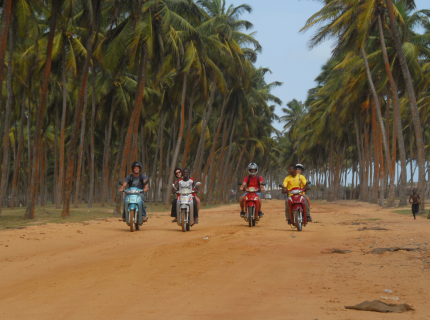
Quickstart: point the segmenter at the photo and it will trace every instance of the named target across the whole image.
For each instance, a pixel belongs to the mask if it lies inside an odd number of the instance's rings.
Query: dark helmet
[[[140,162],[136,161],[137,162],[133,162],[131,166],[131,168],[133,171],[136,166],[140,168],[141,171],[142,169],[142,164]]]
[[[258,165],[255,163],[250,163],[248,166],[248,171],[251,176],[256,176],[258,172]],[[251,170],[256,170],[255,172],[251,172]]]
[[[305,170],[305,169],[304,165],[300,164],[296,164],[296,168],[302,171],[303,173]]]

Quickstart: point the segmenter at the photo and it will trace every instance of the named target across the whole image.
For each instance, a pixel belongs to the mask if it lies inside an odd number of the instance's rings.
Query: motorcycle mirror
[[[176,189],[174,184],[172,182],[171,186]]]
[[[238,186],[241,186],[243,184],[239,182],[238,181]]]
[[[198,182],[194,185],[196,186],[200,186],[201,184],[201,182]]]
[[[277,185],[281,188],[285,187],[282,185],[284,184],[282,184]]]
[[[260,185],[265,186],[266,186],[266,183],[260,183]]]
[[[122,184],[119,180],[118,183],[119,185],[123,185]]]

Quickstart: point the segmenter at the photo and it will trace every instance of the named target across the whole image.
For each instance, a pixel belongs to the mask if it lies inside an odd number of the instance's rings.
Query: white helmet
[[[250,163],[248,166],[248,171],[251,176],[256,176],[258,172],[258,165],[255,163]],[[251,170],[256,170],[255,172],[251,172]]]
[[[305,170],[305,169],[304,165],[300,164],[296,164],[296,168],[301,170],[303,173]]]

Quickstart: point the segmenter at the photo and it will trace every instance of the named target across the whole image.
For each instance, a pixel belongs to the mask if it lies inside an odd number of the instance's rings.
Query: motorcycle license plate
[[[188,203],[189,199],[188,197],[181,197],[181,203]]]

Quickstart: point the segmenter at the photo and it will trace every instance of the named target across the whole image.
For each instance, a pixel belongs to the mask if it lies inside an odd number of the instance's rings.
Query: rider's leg
[[[172,222],[176,222],[177,216],[177,198],[175,197],[172,202],[171,215],[174,219]]]
[[[193,217],[194,219],[198,219],[199,215],[198,212],[199,214],[198,204],[196,200],[197,199],[193,199]]]
[[[265,215],[262,213],[262,197],[261,193],[258,193],[258,194],[260,197],[258,212],[258,214],[260,217]]]
[[[245,215],[244,206],[245,208],[245,199],[244,201],[245,195],[243,195],[242,197],[241,195],[239,202],[240,200],[241,214],[240,212],[241,217],[244,217]]]
[[[200,210],[200,199],[196,196],[195,195],[195,199],[197,203],[197,209]]]
[[[142,217],[144,222],[148,221],[147,220],[146,211],[146,206],[144,201],[145,197],[144,199],[144,193],[140,193],[139,196],[141,197],[142,201]]]
[[[307,220],[309,222],[313,221],[312,220],[310,214],[310,208],[309,199],[306,195],[305,197],[306,208]]]
[[[288,196],[285,201],[285,205],[286,211],[285,210],[286,218],[286,222],[287,220],[289,224],[291,224],[289,212],[288,200]]]

